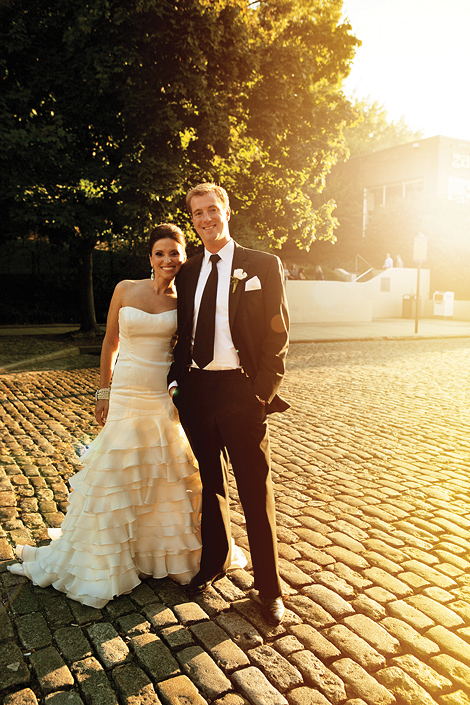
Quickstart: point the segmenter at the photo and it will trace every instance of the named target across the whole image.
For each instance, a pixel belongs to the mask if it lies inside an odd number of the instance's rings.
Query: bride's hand
[[[96,401],[95,410],[95,418],[98,423],[103,428],[106,422],[109,408],[109,400],[100,399]]]

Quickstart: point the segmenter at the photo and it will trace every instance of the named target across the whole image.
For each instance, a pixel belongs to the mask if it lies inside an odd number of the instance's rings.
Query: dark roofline
[[[383,149],[379,149],[349,158],[347,161],[351,161],[355,159],[362,159],[362,158],[387,151],[399,149],[415,145],[415,144],[420,145],[425,142],[437,140],[447,140],[457,142],[464,143],[470,147],[470,141],[468,140],[453,137],[449,137],[442,135],[435,135],[435,136],[424,138],[418,139]]]

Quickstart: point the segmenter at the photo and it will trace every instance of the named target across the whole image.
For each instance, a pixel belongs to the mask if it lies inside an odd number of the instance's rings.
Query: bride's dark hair
[[[154,243],[161,239],[169,238],[181,245],[185,250],[186,246],[186,242],[184,234],[178,226],[170,223],[163,223],[155,227],[150,234],[148,244],[148,251],[151,256]]]

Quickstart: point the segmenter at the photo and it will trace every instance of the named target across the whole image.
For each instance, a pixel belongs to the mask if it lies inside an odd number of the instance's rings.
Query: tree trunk
[[[83,239],[79,246],[79,289],[80,311],[80,331],[84,333],[97,332],[98,328],[95,311],[93,285],[93,253],[96,242],[92,239]]]

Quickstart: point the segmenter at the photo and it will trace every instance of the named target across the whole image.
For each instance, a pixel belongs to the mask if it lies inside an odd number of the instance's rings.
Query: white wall
[[[363,295],[357,285],[347,282],[321,281],[287,281],[286,286],[291,322],[296,323],[323,322],[363,322],[372,320],[372,303],[369,298]]]
[[[403,295],[416,295],[417,269],[394,268],[379,273],[376,277],[366,282],[306,281],[286,281],[286,287],[291,319],[292,323],[325,322],[366,322],[376,318],[401,318],[403,310]],[[432,312],[427,314],[428,301],[432,296],[429,291],[430,283],[430,271],[422,269],[420,274],[421,314],[432,316]],[[457,318],[455,310],[453,318]]]
[[[372,313],[372,318],[391,318],[402,317],[403,303],[403,296],[408,295],[415,296],[417,289],[417,268],[391,268],[383,271],[373,278],[366,282],[354,282],[354,286],[358,287],[364,296],[371,300],[373,308]],[[420,280],[421,313],[424,309],[424,302],[430,298],[430,271],[426,269],[421,269]]]

